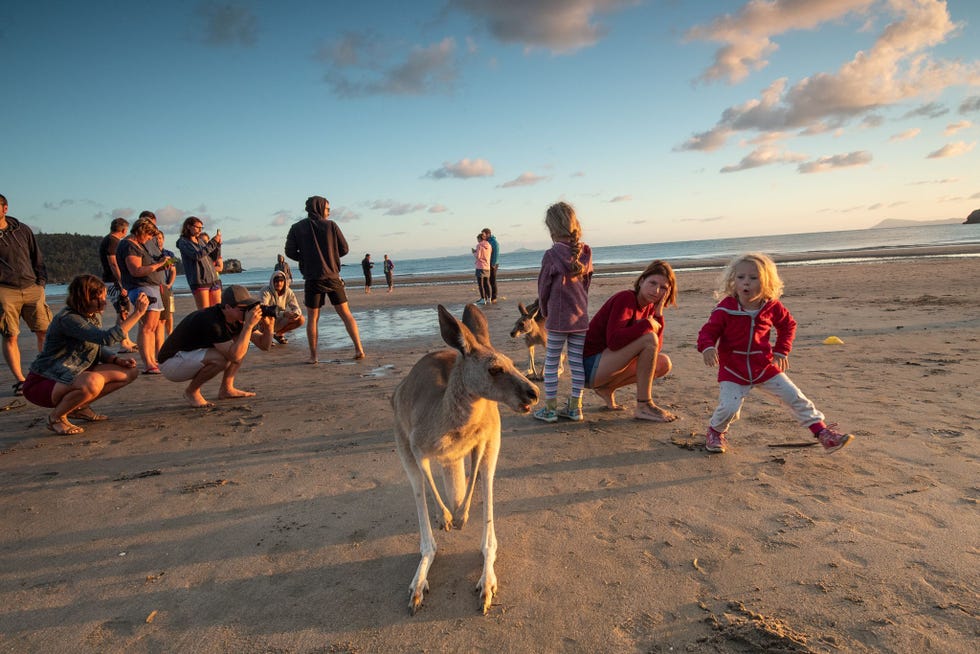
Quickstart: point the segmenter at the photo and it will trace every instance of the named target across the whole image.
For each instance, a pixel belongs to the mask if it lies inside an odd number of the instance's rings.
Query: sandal
[[[158,375],[162,374],[159,368],[160,367],[154,367],[150,368],[144,369],[142,374],[149,375]]]
[[[68,413],[66,417],[73,419],[80,419],[89,422],[98,422],[108,420],[108,416],[103,414],[96,413],[89,405],[84,407],[80,407]]]
[[[49,417],[47,420],[47,428],[56,434],[61,435],[74,435],[84,432],[83,428],[68,422],[66,418],[59,420],[53,420]]]
[[[14,396],[23,396],[23,389],[24,381],[17,381],[12,387]]]

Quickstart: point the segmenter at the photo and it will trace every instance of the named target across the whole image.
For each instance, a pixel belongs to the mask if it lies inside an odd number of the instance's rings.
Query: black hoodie
[[[8,214],[6,220],[8,224],[7,228],[0,231],[0,285],[13,288],[22,289],[35,285],[45,286],[47,279],[47,274],[42,255],[39,249],[34,235],[30,228]]]

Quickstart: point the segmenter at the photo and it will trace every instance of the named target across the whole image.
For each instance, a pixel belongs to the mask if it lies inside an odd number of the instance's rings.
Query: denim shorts
[[[601,358],[601,352],[587,357],[584,357],[583,364],[585,375],[585,388],[594,388],[594,382]]]

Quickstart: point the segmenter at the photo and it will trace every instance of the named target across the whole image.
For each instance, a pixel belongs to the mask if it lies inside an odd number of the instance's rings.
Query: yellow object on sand
[[[830,336],[823,340],[823,344],[832,345],[840,345],[845,344],[843,340],[836,336]]]

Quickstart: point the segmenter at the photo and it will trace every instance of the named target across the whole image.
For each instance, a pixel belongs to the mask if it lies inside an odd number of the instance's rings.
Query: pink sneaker
[[[709,426],[706,436],[705,448],[708,452],[717,453],[722,453],[726,452],[728,444],[725,434],[727,432],[719,432]]]
[[[846,445],[853,439],[853,435],[849,433],[840,433],[836,430],[837,424],[832,423],[820,431],[817,438],[828,454],[837,451]]]

